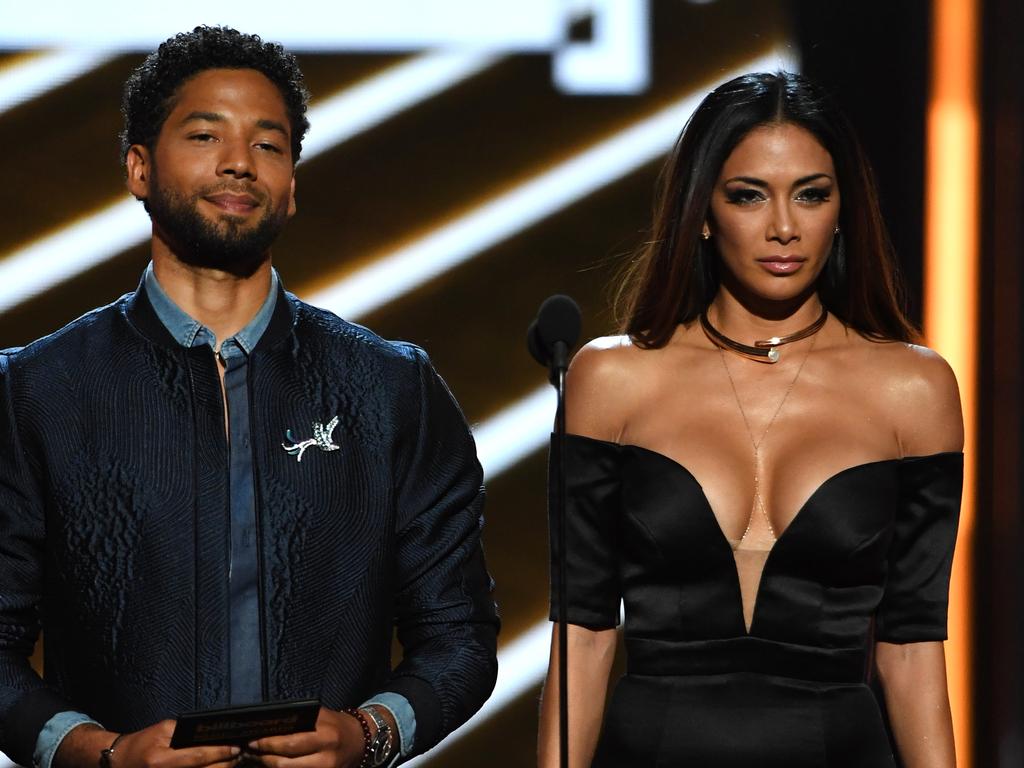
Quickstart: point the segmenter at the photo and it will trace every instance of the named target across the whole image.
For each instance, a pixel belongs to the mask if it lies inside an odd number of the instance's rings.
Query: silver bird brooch
[[[282,443],[282,448],[290,455],[295,455],[298,462],[301,462],[304,453],[308,448],[316,447],[325,452],[340,450],[340,446],[333,442],[333,434],[339,422],[340,417],[336,416],[325,425],[317,422],[313,422],[313,437],[301,441],[296,439],[290,429],[286,430],[286,437],[291,443]]]

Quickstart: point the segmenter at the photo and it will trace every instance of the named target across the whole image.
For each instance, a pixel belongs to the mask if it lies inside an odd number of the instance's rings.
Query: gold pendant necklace
[[[734,548],[738,549],[750,532],[755,514],[759,509],[768,528],[772,543],[778,540],[766,509],[760,490],[760,448],[798,380],[816,342],[816,336],[814,336],[794,376],[760,437],[755,440],[749,421],[742,404],[722,347],[718,347],[719,354],[754,451],[754,500],[744,533]]]
[[[707,316],[706,310],[699,315],[702,328],[710,340],[721,349],[725,348],[747,358],[760,362],[775,363],[780,359],[779,347],[783,345],[804,339],[817,333],[824,325],[827,320],[828,312],[823,305],[821,315],[810,325],[794,333],[781,337],[774,337],[764,340],[756,340],[753,346],[747,345],[731,339],[713,326]]]

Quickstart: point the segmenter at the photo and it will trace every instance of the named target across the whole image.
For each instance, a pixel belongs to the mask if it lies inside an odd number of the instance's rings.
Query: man
[[[153,259],[137,290],[38,341],[0,356],[0,749],[21,763],[45,768],[175,766],[227,768],[244,757],[274,768],[320,768],[394,764],[430,748],[477,710],[494,686],[497,621],[480,545],[482,475],[463,416],[421,349],[388,341],[286,294],[270,264],[270,245],[296,208],[294,170],[306,129],[306,93],[296,61],[279,47],[229,29],[201,27],[166,41],[131,77],[125,87],[122,146],[129,190],[150,211]],[[185,711],[304,698],[321,699],[315,731],[264,738],[244,747],[169,748],[175,715]],[[27,662],[41,626],[46,638],[45,684]],[[396,627],[404,660],[391,670],[390,641]]]

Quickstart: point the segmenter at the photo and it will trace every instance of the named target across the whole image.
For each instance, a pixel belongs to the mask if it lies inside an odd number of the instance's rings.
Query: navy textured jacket
[[[136,730],[183,711],[226,705],[228,678],[228,458],[221,391],[211,348],[182,348],[167,334],[141,289],[32,344],[0,354],[0,750],[28,766],[41,727],[59,710],[82,710],[114,731]],[[409,699],[417,716],[415,754],[427,750],[476,711],[492,690],[496,674],[497,618],[479,539],[482,517],[482,474],[463,415],[420,348],[388,341],[281,291],[270,325],[249,358],[251,445],[256,473],[262,659],[267,700],[318,697],[330,708],[353,705],[380,691],[394,691]],[[336,452],[308,448],[300,462],[282,448],[288,429],[301,441],[337,415]],[[45,684],[27,663],[41,625],[45,631]],[[391,670],[390,641],[393,626],[404,649],[403,662]]]

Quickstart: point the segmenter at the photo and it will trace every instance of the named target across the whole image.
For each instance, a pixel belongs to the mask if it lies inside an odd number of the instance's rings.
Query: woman
[[[625,336],[592,341],[574,358],[568,380],[566,464],[569,505],[568,605],[570,756],[572,766],[895,766],[883,719],[866,679],[877,669],[898,751],[908,768],[955,766],[943,654],[949,574],[961,491],[963,430],[957,386],[949,366],[936,354],[911,342],[915,333],[900,309],[894,266],[869,168],[846,120],[819,89],[796,74],[745,75],[714,90],[692,116],[663,172],[652,240],[634,264],[625,292]],[[558,765],[557,632],[542,706],[540,764]],[[601,725],[621,599],[625,602],[627,665]]]

